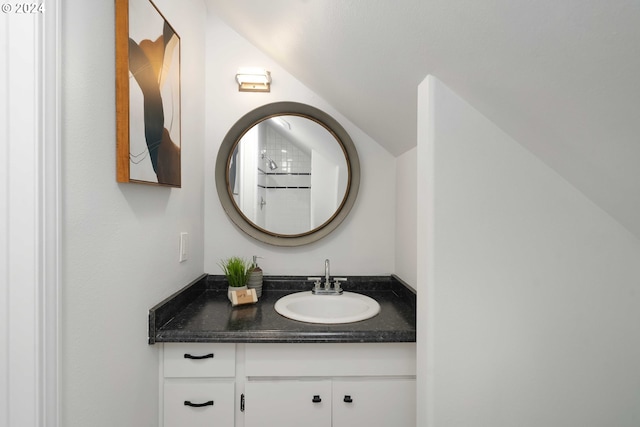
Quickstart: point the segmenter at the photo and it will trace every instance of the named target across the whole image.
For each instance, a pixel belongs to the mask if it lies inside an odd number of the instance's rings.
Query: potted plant
[[[220,265],[227,279],[229,287],[228,290],[228,296],[231,301],[231,291],[242,290],[247,289],[247,283],[250,271],[250,263],[239,257],[234,256],[221,261]]]

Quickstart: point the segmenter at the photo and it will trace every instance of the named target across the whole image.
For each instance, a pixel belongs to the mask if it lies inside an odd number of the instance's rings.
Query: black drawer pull
[[[186,406],[195,407],[201,407],[212,406],[214,405],[214,401],[209,401],[202,403],[193,403],[189,401],[184,401],[184,405]]]
[[[184,358],[186,359],[199,360],[203,359],[214,358],[214,354],[212,353],[210,353],[205,355],[199,356],[194,356],[190,354],[184,354]]]
[[[349,395],[345,395],[343,401],[346,403],[352,403],[353,401],[352,397]]]
[[[319,395],[314,395],[312,401],[314,403],[320,403],[322,401]]]

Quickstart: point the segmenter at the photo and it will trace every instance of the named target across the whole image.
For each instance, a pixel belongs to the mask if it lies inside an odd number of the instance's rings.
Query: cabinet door
[[[333,427],[365,426],[370,427],[416,427],[416,396],[414,379],[365,379],[361,380],[333,380]]]
[[[234,396],[235,384],[231,382],[201,382],[182,380],[165,380],[164,387],[164,427],[209,427],[213,425],[220,427],[234,427]]]
[[[331,380],[311,380],[307,381],[285,380],[266,380],[264,381],[248,381],[245,385],[245,427],[331,427]]]

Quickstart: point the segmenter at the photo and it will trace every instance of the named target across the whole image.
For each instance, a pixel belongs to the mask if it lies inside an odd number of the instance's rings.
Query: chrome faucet
[[[329,259],[325,259],[325,280],[324,285],[327,290],[330,288],[330,263]]]
[[[331,286],[330,271],[330,263],[329,259],[325,259],[325,271],[324,284],[321,277],[308,277],[308,280],[314,281],[314,288],[312,289],[312,293],[318,295],[339,295],[343,293],[343,291],[341,288],[340,283],[347,280],[347,278],[333,278],[333,287]]]

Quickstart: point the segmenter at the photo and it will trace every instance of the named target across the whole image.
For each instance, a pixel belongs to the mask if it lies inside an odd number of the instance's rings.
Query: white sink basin
[[[274,309],[280,314],[291,319],[310,323],[333,324],[350,323],[368,319],[378,314],[380,310],[380,305],[373,298],[357,293],[345,292],[341,295],[313,295],[311,291],[288,294],[280,299],[275,303]]]

